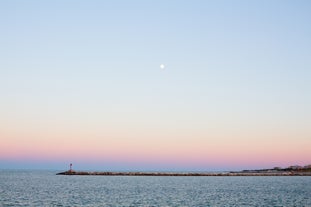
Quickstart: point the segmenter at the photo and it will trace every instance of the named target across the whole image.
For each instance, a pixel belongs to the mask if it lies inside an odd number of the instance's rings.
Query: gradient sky
[[[225,170],[311,164],[311,1],[260,0],[256,1],[169,1],[165,0],[153,1],[75,1],[26,1],[2,0],[0,4],[0,169],[67,169],[70,162],[78,169],[119,170]],[[165,64],[165,71],[160,68],[161,64]]]

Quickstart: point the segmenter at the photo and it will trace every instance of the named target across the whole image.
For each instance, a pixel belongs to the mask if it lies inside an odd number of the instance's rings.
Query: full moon
[[[163,64],[161,64],[160,67],[163,71],[165,67],[165,65]]]

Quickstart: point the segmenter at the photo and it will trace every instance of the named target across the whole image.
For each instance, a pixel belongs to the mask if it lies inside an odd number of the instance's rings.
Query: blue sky
[[[311,50],[310,1],[94,1],[0,1],[0,121],[2,134],[1,143],[9,142],[8,134],[28,131],[28,141],[34,141],[30,134],[48,125],[52,125],[51,130],[63,130],[61,125],[67,125],[68,131],[82,127],[98,133],[101,125],[107,125],[113,128],[127,129],[136,133],[150,129],[167,130],[169,135],[185,130],[191,134],[208,134],[209,129],[224,131],[267,132],[266,137],[260,137],[269,146],[272,131],[282,131],[289,136],[284,141],[284,145],[297,147],[310,145],[311,97]],[[0,157],[6,167],[12,158],[7,154]],[[250,138],[255,147],[259,138]],[[234,142],[229,135],[224,142]],[[165,70],[160,69],[160,64],[165,64]],[[55,138],[56,142],[62,143],[60,139]],[[206,144],[209,140],[204,140],[201,144]],[[305,159],[303,163],[311,160]]]

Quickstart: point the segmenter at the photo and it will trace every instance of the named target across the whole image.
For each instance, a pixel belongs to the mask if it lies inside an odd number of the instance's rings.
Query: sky
[[[43,1],[1,0],[0,8],[0,169],[67,169],[71,162],[74,169],[92,170],[215,171],[264,168],[311,164],[311,1],[290,1],[282,0],[228,1],[219,0],[199,1],[135,0],[79,1],[67,0]]]

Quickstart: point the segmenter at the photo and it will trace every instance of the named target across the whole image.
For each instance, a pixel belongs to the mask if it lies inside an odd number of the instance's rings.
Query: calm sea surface
[[[54,171],[16,171],[0,170],[0,206],[296,206],[298,207],[307,206],[311,207],[311,177],[132,177],[81,176],[56,176]]]

